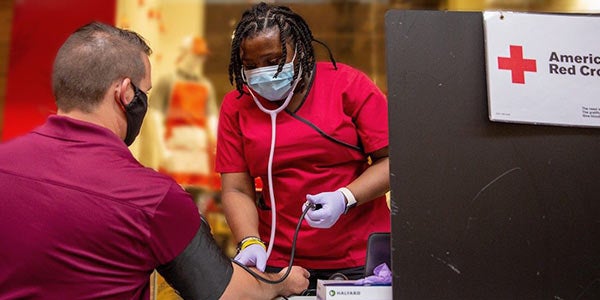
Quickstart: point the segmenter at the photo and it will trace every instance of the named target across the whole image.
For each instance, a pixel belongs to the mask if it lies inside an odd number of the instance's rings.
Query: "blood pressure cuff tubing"
[[[194,237],[183,251],[174,259],[170,262],[158,267],[157,270],[165,279],[179,294],[184,299],[216,299],[220,298],[231,279],[233,272],[233,267],[230,259],[226,257],[214,240],[210,232],[210,227],[202,216],[201,226]]]

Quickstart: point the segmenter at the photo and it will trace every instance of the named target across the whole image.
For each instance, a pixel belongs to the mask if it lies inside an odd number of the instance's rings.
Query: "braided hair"
[[[289,39],[295,44],[297,53],[296,59],[300,62],[294,65],[294,72],[292,84],[296,80],[299,73],[299,68],[302,68],[302,72],[308,75],[312,73],[316,61],[312,44],[313,40],[314,41],[325,46],[329,52],[330,58],[336,68],[335,61],[328,47],[323,43],[314,38],[310,29],[304,19],[289,8],[284,6],[270,5],[262,2],[245,11],[235,29],[232,41],[229,69],[229,80],[232,86],[235,80],[236,89],[242,96],[244,81],[241,74],[243,64],[240,55],[240,47],[244,39],[254,37],[268,29],[275,28],[279,29],[282,52],[282,56],[279,61],[278,67],[275,77],[281,72],[283,67],[286,62],[287,52],[286,43]],[[303,88],[304,83],[299,83],[299,89]]]

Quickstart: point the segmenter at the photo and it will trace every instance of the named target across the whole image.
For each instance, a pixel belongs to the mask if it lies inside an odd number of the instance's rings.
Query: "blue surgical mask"
[[[274,77],[277,72],[278,65],[263,67],[250,70],[243,70],[243,74],[246,82],[251,89],[266,99],[272,101],[278,101],[283,99],[291,92],[294,72],[294,62],[296,54],[294,52],[294,57],[291,62],[284,64],[281,72],[275,77]]]

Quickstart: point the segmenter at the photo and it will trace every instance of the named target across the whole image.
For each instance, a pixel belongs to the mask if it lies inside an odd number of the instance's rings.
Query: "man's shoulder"
[[[133,186],[144,186],[148,188],[159,188],[165,190],[165,191],[169,189],[171,185],[178,185],[173,178],[165,174],[159,172],[151,168],[142,165],[136,162],[137,163],[119,170],[115,170],[114,174]]]
[[[189,193],[171,177],[150,168],[140,166],[136,168],[128,168],[115,172],[114,175],[120,178],[119,183],[115,182],[111,184],[118,184],[121,186],[114,186],[110,189],[118,192],[119,198],[126,199],[126,203],[153,215],[159,207],[178,206],[182,204],[173,204],[173,202],[187,202],[194,203]]]

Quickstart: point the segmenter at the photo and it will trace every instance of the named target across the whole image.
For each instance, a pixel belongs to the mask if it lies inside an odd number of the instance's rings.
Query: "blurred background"
[[[14,0],[0,0],[0,143],[25,133],[44,122],[47,116],[56,112],[51,90],[51,68],[55,54],[68,35],[78,27],[95,20],[133,30],[143,35],[155,53],[151,56],[153,87],[150,96],[150,108],[139,137],[130,149],[142,164],[172,176],[193,195],[199,210],[209,220],[216,240],[230,257],[235,254],[235,245],[219,206],[220,177],[212,172],[219,104],[225,93],[234,88],[228,80],[228,67],[232,32],[243,11],[259,1],[238,0]],[[386,79],[384,18],[387,11],[393,9],[472,11],[496,10],[532,12],[579,13],[600,13],[600,0],[354,0],[317,0],[289,1],[265,1],[288,6],[305,18],[316,39],[325,42],[331,49],[336,60],[353,66],[365,72],[385,93],[387,89]],[[176,297],[159,278],[154,280],[154,298],[167,299]],[[327,51],[322,46],[314,44],[318,60],[328,60]]]
[[[73,29],[92,20],[98,20],[137,31],[147,39],[154,52],[151,58],[155,83],[174,71],[186,38],[199,37],[203,39],[209,52],[199,72],[211,81],[217,105],[231,87],[229,83],[227,71],[230,53],[230,38],[236,22],[244,10],[258,1],[242,0],[92,0],[86,1],[64,0],[47,1],[41,0],[0,0],[0,136],[2,141],[23,133],[42,123],[46,116],[55,110],[50,89],[50,70],[53,57],[60,44]],[[460,10],[464,11],[505,10],[539,12],[600,13],[600,1],[594,0],[357,0],[314,0],[298,1],[288,0],[283,1],[266,1],[287,5],[302,15],[311,27],[314,36],[328,44],[337,60],[355,66],[368,74],[383,91],[387,91],[385,66],[384,15],[389,9]],[[314,45],[320,59],[327,59],[325,49],[318,45]]]

